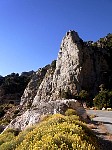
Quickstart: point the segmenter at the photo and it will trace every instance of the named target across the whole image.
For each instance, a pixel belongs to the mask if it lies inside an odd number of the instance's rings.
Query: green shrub
[[[69,88],[67,90],[61,89],[63,90],[60,89],[59,93],[59,97],[66,99],[72,99],[73,97]]]
[[[19,134],[20,130],[18,129],[8,129],[3,133],[11,133],[15,135],[13,136],[17,136]]]
[[[11,121],[9,117],[5,118],[4,118],[0,120],[0,125],[8,125],[10,122]]]
[[[76,110],[71,109],[67,109],[67,111],[65,113],[66,116],[77,115],[77,114]]]

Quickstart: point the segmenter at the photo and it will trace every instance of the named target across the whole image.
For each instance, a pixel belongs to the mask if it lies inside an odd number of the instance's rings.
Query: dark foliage
[[[0,101],[3,105],[3,103],[7,103],[5,100],[5,99],[10,100],[16,99],[20,99],[24,91],[24,90],[26,87],[32,76],[31,74],[29,75],[30,74],[23,76],[25,75],[20,75],[20,77],[18,73],[16,74],[17,73],[13,73],[4,77],[0,77]]]
[[[100,109],[104,107],[107,108],[112,108],[112,91],[104,90],[102,91],[100,91],[98,95],[95,96],[94,102],[94,106],[95,106]]]
[[[0,118],[4,116],[5,112],[3,108],[1,106],[0,108]]]

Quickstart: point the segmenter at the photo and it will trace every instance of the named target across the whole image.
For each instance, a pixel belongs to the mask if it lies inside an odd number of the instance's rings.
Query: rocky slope
[[[47,74],[51,74],[49,75],[53,74],[54,71],[56,67],[56,60],[53,60],[51,64],[39,69],[33,76],[29,83],[28,84],[21,98],[21,100],[20,105],[24,107],[30,108],[35,97],[39,88],[41,83],[42,83],[43,79],[46,80],[46,76],[50,76]],[[44,87],[43,88],[44,90]]]
[[[88,118],[85,110],[80,103],[76,100],[72,99],[67,99],[69,100],[62,100],[50,101],[46,103],[47,102],[41,102],[41,104],[35,107],[33,107],[24,112],[21,116],[17,116],[16,118],[12,120],[10,124],[7,126],[5,130],[8,128],[13,128],[21,130],[25,129],[27,127],[34,125],[34,124],[39,122],[41,120],[42,116],[46,116],[46,115],[59,113],[63,114],[65,113],[67,109],[72,109],[76,110],[77,114],[83,118],[81,119],[85,119],[85,121],[88,121],[87,117]]]
[[[20,106],[21,105],[23,105],[24,107],[27,106],[25,107],[30,107],[31,104],[35,96],[40,85],[42,81],[45,76],[46,73],[50,66],[49,64],[48,66],[46,66],[42,68],[41,68],[35,73],[30,81],[27,86],[21,98]]]
[[[63,109],[72,108],[73,106],[77,106],[75,108],[78,114],[80,112],[81,116],[86,116],[84,109],[81,105],[79,108],[80,103],[78,101],[72,100],[81,90],[85,90],[89,92],[91,99],[98,93],[100,84],[104,84],[105,87],[112,88],[112,68],[110,64],[112,56],[112,37],[111,34],[102,40],[95,43],[91,42],[85,42],[78,36],[77,32],[73,31],[69,31],[63,39],[61,45],[57,60],[56,62],[53,62],[51,66],[42,74],[42,70],[39,70],[36,74],[32,79],[25,90],[20,103],[21,107],[27,106],[28,110],[11,122],[8,127],[16,127],[20,129],[24,129],[27,126],[38,122],[41,115],[50,114],[50,113],[59,112],[61,113]],[[61,111],[57,111],[57,107],[59,107],[62,106],[60,110]],[[108,44],[108,40],[111,40],[110,44]],[[40,80],[40,75],[42,76],[42,80]],[[70,106],[72,101],[72,107]]]

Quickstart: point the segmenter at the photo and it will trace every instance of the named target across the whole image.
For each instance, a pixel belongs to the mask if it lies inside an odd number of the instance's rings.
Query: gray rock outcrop
[[[76,110],[77,114],[80,116],[82,116],[82,118],[87,119],[87,115],[85,110],[82,106],[78,101],[73,99],[68,99],[70,100],[63,100],[49,101],[48,103],[44,102],[40,102],[42,103],[35,108],[29,109],[24,113],[20,116],[17,117],[13,120],[11,122],[7,127],[5,130],[8,128],[13,128],[17,129],[22,130],[29,126],[34,125],[34,124],[39,122],[41,118],[41,116],[49,114],[53,114],[58,113],[64,114],[68,108],[70,108]]]
[[[69,33],[68,31],[65,37],[62,41],[60,50],[58,56],[56,64],[56,68],[54,74],[49,73],[49,71],[41,84],[37,93],[36,97],[34,98],[33,105],[37,105],[41,100],[43,101],[55,100],[60,98],[60,93],[58,93],[64,89],[65,90],[67,90],[69,88],[75,93],[79,90],[81,89],[80,84],[78,80],[78,77],[80,73],[81,68],[79,60],[79,50],[81,40],[78,35],[75,31],[70,31]],[[50,94],[47,94],[48,93]]]
[[[36,96],[37,92],[38,89],[43,79],[44,78],[47,71],[48,67],[44,68],[46,67],[42,68],[41,68],[35,73],[30,81],[27,86],[21,98],[20,106],[21,105],[25,107],[31,107],[31,105],[35,96]]]
[[[52,82],[52,78],[54,71],[56,67],[56,60],[54,60],[50,65],[46,65],[45,67],[39,69],[33,76],[26,88],[21,98],[21,100],[20,104],[23,108],[27,107],[25,108],[30,108],[33,102],[36,95],[40,96],[39,97],[38,99],[43,99],[43,101],[45,96],[46,98],[46,95],[50,95],[51,90],[50,86],[51,88],[50,84],[53,84],[49,82]],[[47,85],[49,84],[49,86],[45,86]],[[39,94],[38,92],[39,90]]]

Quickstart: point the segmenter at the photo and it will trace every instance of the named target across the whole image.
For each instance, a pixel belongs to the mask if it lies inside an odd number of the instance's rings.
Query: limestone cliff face
[[[50,68],[47,72],[44,79],[43,80],[39,88],[35,97],[33,101],[33,105],[40,105],[42,101],[43,102],[48,102],[50,100],[52,93],[52,87],[53,75],[54,71]]]
[[[47,102],[50,100],[62,99],[63,97],[62,95],[63,91],[71,93],[70,94],[72,98],[77,92],[78,94],[81,90],[85,90],[88,91],[91,97],[94,97],[96,93],[97,94],[99,90],[99,86],[102,84],[106,85],[108,81],[112,76],[108,74],[110,70],[108,61],[111,57],[109,51],[101,46],[100,43],[95,43],[98,45],[94,46],[94,43],[84,42],[82,40],[75,31],[71,31],[67,32],[65,37],[63,38],[58,56],[56,64],[56,68],[54,72],[55,73],[50,73],[49,70],[45,77],[38,90],[37,94],[34,99],[33,101],[33,105],[38,105],[41,101],[45,101]]]
[[[48,70],[48,71],[43,81],[40,86],[38,91],[36,97],[34,98],[33,105],[35,105],[39,104],[39,102],[43,101],[43,100],[47,102],[47,101],[52,100],[61,99],[60,95],[60,91],[64,90],[66,91],[69,87],[72,93],[73,92],[75,93],[80,90],[80,85],[78,79],[78,77],[80,73],[81,67],[80,69],[79,54],[79,50],[81,47],[81,45],[80,45],[82,41],[79,37],[77,33],[74,31],[70,31],[69,33],[68,31],[65,37],[62,41],[60,50],[58,56],[56,64],[56,68],[53,74],[49,72],[51,70]]]
[[[74,94],[81,90],[81,86],[79,82],[79,78],[82,67],[80,62],[80,58],[78,57],[82,57],[81,46],[82,48],[82,41],[79,37],[77,33],[74,31],[69,31],[71,32],[67,32],[65,37],[62,41],[60,49],[57,60],[56,69],[54,73],[53,79],[52,90],[53,94],[52,95],[52,99],[56,99],[59,98],[63,90],[65,91],[69,91],[68,90],[73,94]]]
[[[47,97],[49,101],[51,91],[52,79],[54,71],[56,67],[56,60],[53,60],[51,64],[39,69],[33,76],[26,88],[21,98],[21,100],[20,105],[24,107],[22,108],[30,108],[34,100],[35,96],[36,96],[38,100],[38,105],[41,99],[43,100],[41,101],[44,101],[44,97],[48,96]]]

